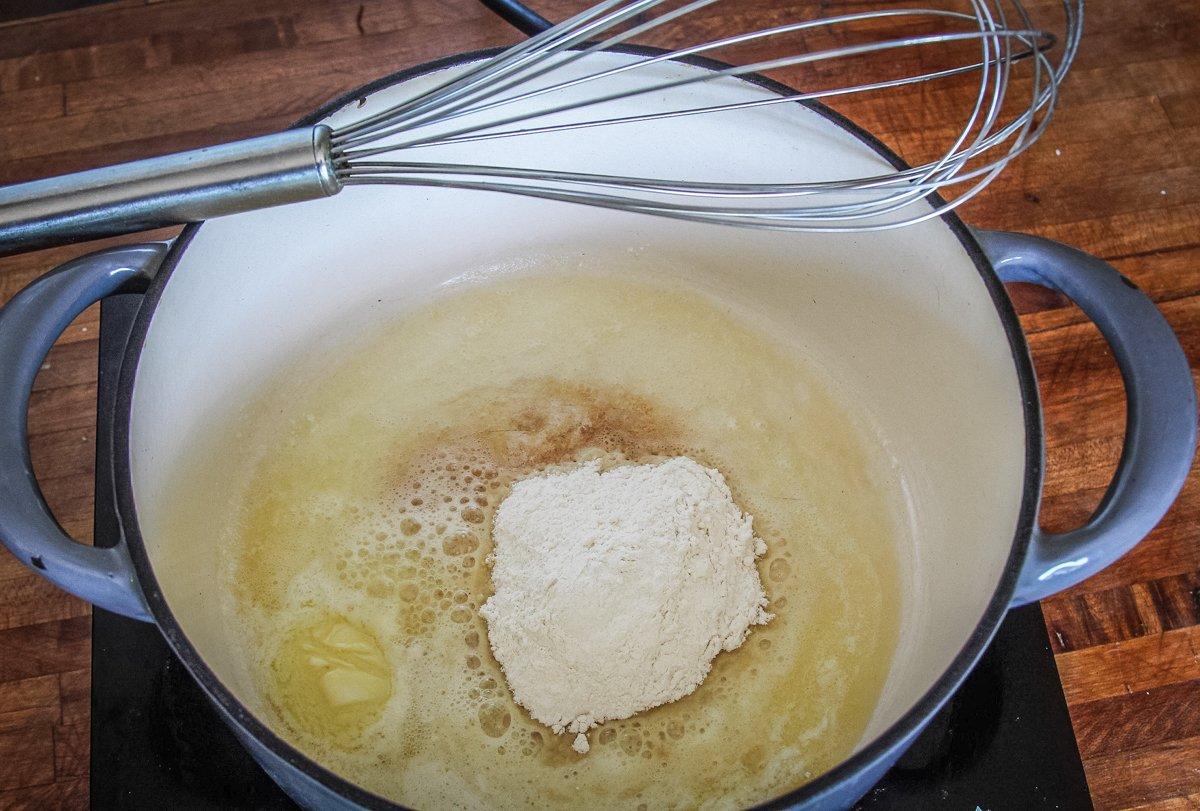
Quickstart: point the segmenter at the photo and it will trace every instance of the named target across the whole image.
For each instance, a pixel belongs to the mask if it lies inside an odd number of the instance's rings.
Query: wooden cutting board
[[[436,56],[517,41],[517,34],[472,0],[121,0],[47,17],[0,24],[0,184],[278,130],[336,94],[378,76]],[[1046,138],[961,213],[970,224],[1033,233],[1068,242],[1108,260],[1155,299],[1180,336],[1195,368],[1200,355],[1200,5],[1193,0],[1099,0],[1088,5],[1085,40]],[[1157,530],[1131,554],[1093,579],[1042,604],[1096,807],[1179,809],[1200,807],[1200,483],[1194,472],[1178,503]],[[86,806],[89,733],[89,609],[0,553],[0,807]],[[1117,369],[1097,332],[1068,301],[1042,290],[1014,290],[1037,366],[1046,412],[1048,471],[1042,521],[1051,531],[1079,524],[1096,505],[1116,463],[1123,437],[1124,401]],[[46,496],[65,528],[82,541],[91,538],[97,307],[77,319],[50,354],[36,385],[29,417],[33,456]],[[917,123],[880,106],[857,102],[841,108],[906,155],[919,155],[928,137],[958,120],[960,106],[928,107],[930,117]],[[0,303],[48,268],[109,242],[0,259]],[[742,0],[763,7],[813,16],[817,5],[791,0]],[[538,11],[558,20],[582,5],[576,0],[537,0]],[[1038,14],[1053,13],[1054,0],[1027,3]],[[821,8],[851,6],[850,0],[825,0]]]

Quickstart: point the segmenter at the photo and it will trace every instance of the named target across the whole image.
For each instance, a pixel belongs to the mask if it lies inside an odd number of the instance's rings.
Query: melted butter
[[[897,633],[896,523],[878,484],[881,452],[825,380],[776,342],[701,295],[610,278],[551,276],[491,281],[456,291],[408,314],[345,354],[314,363],[307,396],[270,400],[244,435],[260,437],[262,457],[247,488],[229,552],[229,626],[255,658],[254,671],[268,719],[303,750],[330,768],[391,799],[420,808],[735,807],[766,800],[815,777],[849,754],[867,724],[887,673]],[[776,618],[734,652],[720,654],[702,687],[685,699],[590,732],[591,752],[582,757],[513,702],[476,610],[491,593],[487,566],[492,512],[515,479],[557,464],[596,458],[612,464],[684,453],[721,470],[769,549],[758,565]]]
[[[330,616],[313,625],[297,629],[281,646],[271,666],[270,695],[279,712],[308,735],[328,737],[344,747],[353,747],[365,727],[376,721],[393,691],[393,673],[378,644],[370,633],[338,616]]]

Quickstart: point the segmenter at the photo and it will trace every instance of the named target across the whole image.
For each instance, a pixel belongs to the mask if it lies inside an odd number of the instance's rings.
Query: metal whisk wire
[[[1005,0],[970,0],[971,12],[927,8],[878,10],[796,22],[690,45],[536,87],[533,82],[719,1],[696,0],[620,31],[625,21],[642,18],[667,0],[608,0],[415,97],[332,132],[334,170],[343,184],[427,185],[503,192],[701,221],[808,231],[878,230],[926,220],[975,196],[1044,132],[1057,99],[1057,88],[1075,56],[1082,28],[1082,0],[1062,0],[1067,33],[1061,58],[1053,65],[1046,54],[1056,43],[1053,35],[1035,26],[1020,0],[1007,0],[1015,12],[1015,26],[1009,26]],[[836,181],[761,183],[724,183],[447,162],[380,160],[378,155],[403,155],[404,150],[634,123],[888,90],[974,72],[980,75],[975,100],[963,126],[941,157],[906,170]],[[694,84],[794,66],[958,42],[979,44],[979,58],[965,64],[877,81],[729,104],[529,125],[537,119],[587,109],[641,95],[657,94]],[[774,58],[596,95],[472,123],[469,118],[585,85],[661,63],[813,29],[882,21],[938,20],[973,24],[972,28],[880,40]],[[1032,64],[1031,98],[1003,122],[1014,65],[1025,60]],[[966,189],[932,207],[914,205],[947,188],[968,184]]]
[[[322,123],[191,151],[0,187],[0,255],[330,196],[351,185],[373,184],[442,187],[506,193],[702,222],[805,231],[856,231],[892,228],[931,218],[974,197],[1045,131],[1081,37],[1083,0],[1061,0],[1067,31],[1057,64],[1047,56],[1057,40],[1032,20],[1021,0],[957,0],[963,9],[891,8],[790,22],[661,50],[628,47],[646,34],[681,36],[706,24],[671,26],[726,0],[603,0],[597,5],[402,102],[333,128]],[[836,179],[784,178],[771,182],[586,172],[544,166],[496,165],[473,160],[471,145],[490,140],[530,138],[602,127],[629,127],[671,119],[890,92],[903,102],[902,89],[976,73],[978,85],[964,119],[937,157],[907,168]],[[918,67],[908,73],[786,94],[736,95],[734,101],[662,109],[663,101],[686,100],[693,86],[782,69],[814,70],[839,61],[870,70],[869,60],[903,55],[914,50]],[[823,33],[839,39],[836,48],[799,49],[734,65],[709,59],[736,47],[764,45]],[[1013,94],[1017,67],[1028,66],[1029,98]],[[881,39],[877,28],[937,25]],[[926,50],[935,48],[950,61],[941,67],[925,67]],[[676,61],[708,60],[684,69]],[[646,104],[614,106],[639,98]],[[873,38],[860,40],[865,27]]]

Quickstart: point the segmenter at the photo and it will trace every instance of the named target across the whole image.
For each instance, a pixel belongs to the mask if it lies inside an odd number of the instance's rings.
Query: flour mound
[[[751,626],[771,620],[755,560],[767,547],[753,534],[752,519],[738,508],[720,471],[706,469],[686,456],[655,464],[622,466],[602,473],[595,462],[567,472],[533,477],[516,483],[495,514],[492,580],[496,592],[482,607],[491,647],[505,674],[516,701],[557,733],[574,732],[576,751],[587,752],[586,731],[604,721],[623,718],[691,694],[706,677],[716,654],[740,647]]]

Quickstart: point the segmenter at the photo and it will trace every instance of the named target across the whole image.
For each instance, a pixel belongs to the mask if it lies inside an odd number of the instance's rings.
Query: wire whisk
[[[1075,56],[1082,33],[1083,0],[1061,0],[1064,36],[1055,61],[1050,58],[1060,41],[1047,27],[1037,25],[1021,0],[968,0],[960,9],[890,7],[794,21],[679,45],[689,32],[713,28],[703,9],[724,12],[735,0],[606,0],[387,109],[330,127],[325,125],[0,189],[0,253],[333,195],[346,186],[376,184],[442,187],[506,193],[702,222],[803,231],[856,231],[892,228],[932,218],[974,197],[1045,132],[1056,104],[1059,87]],[[837,179],[783,178],[771,182],[595,173],[540,166],[508,166],[472,161],[472,145],[485,141],[527,138],[595,128],[652,125],[656,121],[799,103],[826,102],[891,93],[897,102],[913,103],[905,88],[973,76],[973,100],[963,106],[962,123],[935,157],[912,167]],[[696,86],[780,70],[835,77],[832,86],[716,104],[696,104]],[[675,44],[664,50],[627,50],[652,34]],[[743,64],[703,61],[741,50],[756,54]],[[810,38],[831,41],[830,48],[798,48]],[[700,65],[684,72],[670,69],[682,61]]]
[[[1010,3],[1017,27],[1010,27],[1003,2],[971,1],[971,13],[926,8],[877,10],[791,23],[678,48],[625,64],[523,91],[522,86],[717,2],[697,0],[645,21],[644,14],[663,5],[665,0],[608,0],[426,93],[333,132],[336,176],[345,184],[378,183],[450,186],[506,192],[702,221],[801,230],[871,230],[900,226],[933,217],[975,196],[1044,132],[1057,99],[1057,89],[1077,50],[1082,26],[1082,1],[1064,3],[1067,37],[1062,57],[1053,65],[1047,55],[1055,36],[1034,26],[1021,2]],[[764,183],[717,183],[479,165],[379,160],[382,155],[402,155],[405,149],[641,122],[887,90],[977,72],[978,88],[969,116],[946,151],[936,159],[907,170],[835,181]],[[977,59],[964,64],[861,84],[744,102],[539,125],[540,118],[718,79],[825,61],[893,54],[897,50],[969,41],[978,44]],[[730,47],[818,28],[831,28],[887,19],[967,23],[970,28],[879,40],[768,59],[614,93],[599,92],[590,97],[504,118],[473,123],[470,118],[628,72],[643,71],[652,64],[713,53]],[[1006,118],[1014,64],[1027,59],[1033,68],[1029,97]],[[916,212],[913,203],[963,183],[967,185],[949,201]],[[441,130],[448,121],[458,126],[429,135],[423,130],[435,123]],[[620,32],[613,31],[632,19],[641,21]]]

